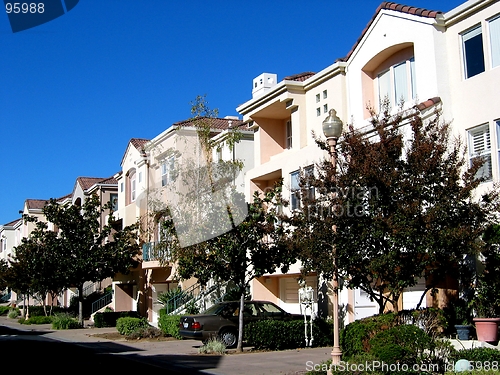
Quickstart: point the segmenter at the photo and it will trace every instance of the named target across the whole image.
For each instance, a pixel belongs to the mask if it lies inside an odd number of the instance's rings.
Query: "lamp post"
[[[331,162],[334,168],[332,178],[332,182],[336,182],[337,156],[337,152],[336,147],[338,138],[341,136],[343,123],[336,114],[335,110],[331,109],[327,118],[323,121],[322,126],[323,132],[328,141],[330,152]],[[341,354],[342,354],[339,343],[339,322],[338,309],[339,305],[338,300],[338,278],[337,257],[336,246],[333,246],[334,271],[333,274],[333,332],[334,338],[332,354],[332,364],[339,364],[341,359]],[[335,224],[332,228],[333,232],[337,232]]]

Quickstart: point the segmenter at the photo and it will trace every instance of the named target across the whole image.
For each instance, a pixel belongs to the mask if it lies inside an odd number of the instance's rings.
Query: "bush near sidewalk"
[[[122,335],[130,335],[139,330],[150,327],[150,326],[146,318],[124,317],[117,319],[116,328],[118,332]]]
[[[34,324],[51,324],[53,321],[53,316],[30,316],[30,318],[29,319],[21,318],[17,321],[21,324],[29,325]]]
[[[175,338],[181,340],[182,338],[179,333],[180,315],[169,315],[166,313],[166,309],[161,309],[159,312],[160,318],[159,316],[158,327],[167,335]]]
[[[71,314],[65,313],[61,313],[57,314],[53,317],[52,326],[53,329],[63,330],[64,329],[73,329],[82,328],[80,324],[77,319],[74,318]]]
[[[98,328],[109,327],[116,327],[118,318],[128,317],[141,318],[140,314],[136,311],[128,311],[114,312],[109,312],[96,313],[94,316],[94,327]]]
[[[305,337],[305,329],[303,320],[284,321],[278,320],[263,320],[250,323],[244,327],[244,337],[248,345],[253,346],[258,349],[280,350],[287,349],[301,348],[306,346]],[[316,347],[321,346],[329,346],[333,344],[333,323],[322,319],[316,319],[313,323],[313,340],[312,345]],[[308,334],[310,332],[308,326]]]

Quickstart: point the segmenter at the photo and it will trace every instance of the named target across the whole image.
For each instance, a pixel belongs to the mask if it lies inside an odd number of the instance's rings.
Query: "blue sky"
[[[280,81],[285,76],[308,71],[318,72],[347,54],[382,1],[366,0],[349,2],[310,0],[268,1],[243,1],[103,0],[82,0],[75,8],[63,16],[40,26],[12,34],[6,13],[0,11],[0,225],[17,219],[26,199],[47,199],[71,193],[77,176],[108,177],[119,171],[121,159],[130,138],[153,138],[173,123],[190,117],[190,103],[198,95],[206,95],[211,108],[218,108],[220,116],[237,115],[235,107],[251,98],[251,80],[263,72],[276,73]],[[427,0],[407,0],[405,4],[446,12],[461,4],[460,0],[431,1]]]

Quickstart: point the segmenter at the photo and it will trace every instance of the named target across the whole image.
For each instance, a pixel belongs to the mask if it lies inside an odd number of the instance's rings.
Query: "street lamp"
[[[327,118],[323,121],[322,126],[323,132],[328,141],[330,152],[331,162],[334,169],[332,177],[332,181],[335,182],[336,178],[337,158],[337,152],[336,147],[338,138],[341,136],[343,123],[336,114],[335,110],[331,109]],[[333,246],[334,271],[333,274],[333,332],[334,338],[332,354],[332,364],[339,364],[341,359],[342,354],[339,343],[339,326],[338,305],[339,307],[338,298],[338,278],[337,257],[336,246]],[[333,232],[337,232],[335,224],[332,228]]]

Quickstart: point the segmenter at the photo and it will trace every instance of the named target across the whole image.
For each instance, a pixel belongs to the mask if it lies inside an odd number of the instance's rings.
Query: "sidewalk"
[[[218,355],[198,355],[198,348],[202,342],[191,340],[156,341],[135,341],[119,340],[115,341],[92,336],[99,333],[117,332],[115,328],[88,328],[73,330],[52,330],[50,325],[22,325],[11,319],[0,317],[0,325],[23,331],[34,331],[45,338],[84,346],[100,353],[121,356],[125,359],[146,363],[160,368],[183,373],[223,375],[231,375],[237,373],[243,375],[300,375],[311,369],[313,365],[321,363],[330,357],[331,348],[320,348],[289,350],[281,351]]]

